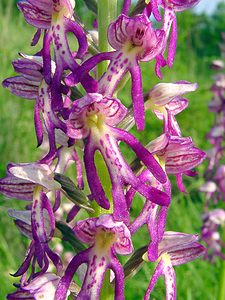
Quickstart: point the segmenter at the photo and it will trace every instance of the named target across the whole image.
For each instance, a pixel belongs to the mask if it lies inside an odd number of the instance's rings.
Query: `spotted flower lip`
[[[98,83],[98,92],[107,97],[113,97],[113,94],[117,86],[126,72],[130,72],[131,76],[132,84],[131,94],[134,112],[134,117],[138,130],[143,130],[145,126],[145,117],[143,97],[141,71],[139,64],[139,61],[149,61],[155,58],[161,60],[160,52],[164,49],[164,45],[165,39],[163,30],[154,30],[151,23],[144,13],[131,18],[121,14],[116,20],[109,25],[108,32],[108,39],[110,44],[116,51],[100,53],[87,60],[72,74],[73,80],[70,81],[76,84],[82,80],[84,75],[88,73],[92,69],[100,62],[104,60],[110,60],[110,64],[106,72],[103,74]]]
[[[111,126],[119,122],[126,113],[126,111],[122,105],[118,100],[113,100],[102,96],[98,94],[91,94],[91,96],[79,99],[75,104],[74,111],[78,108],[78,112],[73,112],[67,123],[68,131],[68,135],[74,138],[87,138],[84,151],[84,161],[87,172],[87,177],[92,196],[104,209],[109,209],[109,202],[106,196],[98,176],[94,160],[94,153],[99,150],[107,166],[112,184],[112,194],[114,206],[114,212],[115,218],[128,222],[128,213],[123,190],[124,185],[129,184],[146,197],[150,197],[152,201],[156,201],[160,205],[168,205],[169,201],[168,197],[163,193],[140,182],[131,169],[121,154],[118,143],[122,141],[128,144],[142,161],[160,181],[165,182],[166,180],[165,174],[153,157],[132,135],[127,132]],[[97,102],[92,102],[95,97]]]
[[[40,275],[46,272],[49,266],[49,259],[53,262],[58,272],[61,270],[62,266],[61,260],[58,255],[51,250],[48,244],[52,237],[55,229],[55,220],[52,207],[48,197],[46,195],[42,190],[41,186],[36,186],[34,190],[33,197],[33,201],[31,210],[30,215],[31,215],[30,222],[27,219],[27,215],[23,212],[13,212],[13,217],[17,216],[19,218],[19,222],[18,227],[22,226],[22,232],[28,235],[32,240],[31,242],[24,260],[22,264],[17,271],[13,276],[17,277],[22,275],[26,273],[30,265],[32,266],[30,275],[29,279],[35,278],[35,268],[36,262],[40,269]],[[31,233],[30,230],[30,224],[31,226]]]

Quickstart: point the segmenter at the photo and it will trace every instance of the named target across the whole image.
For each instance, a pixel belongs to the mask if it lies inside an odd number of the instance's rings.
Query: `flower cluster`
[[[9,210],[9,215],[13,217],[19,230],[31,240],[24,261],[13,276],[21,277],[17,292],[8,295],[8,299],[49,299],[65,300],[71,292],[78,299],[99,299],[101,294],[105,300],[111,292],[117,300],[124,299],[124,280],[129,270],[126,265],[136,265],[137,270],[140,263],[158,263],[143,299],[148,299],[160,275],[165,277],[167,299],[176,299],[176,283],[174,266],[188,262],[202,255],[205,251],[203,246],[199,244],[197,235],[165,231],[168,208],[171,202],[171,185],[168,175],[175,174],[180,192],[186,191],[181,176],[196,176],[194,169],[205,159],[205,153],[196,147],[190,137],[184,137],[175,116],[188,107],[188,101],[182,95],[196,90],[197,85],[184,81],[178,81],[174,83],[159,83],[148,91],[143,91],[140,62],[156,61],[155,74],[162,79],[161,68],[167,65],[171,68],[175,57],[177,37],[176,13],[194,6],[198,1],[151,0],[149,4],[143,3],[141,11],[133,10],[130,15],[131,1],[124,1],[121,14],[111,21],[108,27],[108,42],[112,50],[104,53],[93,40],[74,13],[75,2],[71,0],[23,0],[17,3],[26,21],[37,29],[31,45],[40,44],[40,50],[35,55],[26,55],[21,53],[19,58],[13,61],[13,66],[18,75],[4,80],[2,85],[15,95],[34,101],[34,120],[38,147],[47,142],[47,151],[38,161],[30,163],[10,163],[7,168],[7,174],[5,178],[0,179],[0,192],[8,197],[27,201],[26,211]],[[138,131],[145,130],[145,110],[151,110],[156,117],[163,122],[162,134],[152,141],[147,140],[145,147],[128,131],[135,123]],[[61,236],[72,243],[75,253],[68,265],[64,265],[54,246],[54,238]],[[151,241],[135,251],[132,241],[132,235],[145,225],[148,229]],[[128,109],[124,103],[124,99],[119,99],[117,95],[128,74],[131,78],[131,105]],[[134,218],[131,213],[132,203],[137,192],[145,199],[139,214]],[[125,144],[137,155],[133,162],[129,162],[120,150],[120,141]],[[64,216],[60,211],[67,201],[73,201],[67,216],[67,225],[63,220]],[[71,164],[76,166],[76,178],[70,179],[67,174]],[[117,255],[129,255],[133,254],[123,267]],[[155,29],[150,19],[152,13],[161,24],[161,28]],[[108,62],[103,74],[99,74],[98,67],[104,61]],[[77,47],[76,52],[70,49],[69,36]],[[79,278],[77,284],[73,280],[75,272]],[[100,19],[97,26],[101,26]]]
[[[225,249],[225,243],[224,239],[221,235],[220,229],[225,225],[225,208],[220,207],[220,203],[225,201],[225,164],[224,160],[225,148],[225,77],[225,65],[223,60],[214,60],[211,65],[212,69],[221,71],[215,77],[215,83],[212,85],[211,90],[213,94],[213,98],[209,105],[209,110],[215,114],[215,121],[211,129],[207,135],[207,138],[213,147],[207,152],[209,161],[208,168],[205,173],[205,183],[200,187],[200,191],[204,192],[206,195],[205,212],[203,216],[202,238],[208,247],[208,254],[206,257],[212,261],[216,255],[224,259],[223,249]],[[225,56],[224,49],[221,47],[223,59]],[[223,32],[222,37],[225,43],[225,35]],[[213,210],[209,210],[212,208],[213,206]]]

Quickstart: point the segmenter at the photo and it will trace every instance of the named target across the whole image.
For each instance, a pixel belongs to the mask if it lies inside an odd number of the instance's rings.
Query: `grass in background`
[[[209,90],[211,83],[211,73],[203,59],[196,61],[195,55],[188,51],[186,59],[178,53],[172,70],[163,69],[164,82],[172,82],[180,80],[186,80],[199,83],[199,90],[186,96],[190,101],[188,109],[181,113],[178,118],[184,136],[191,136],[198,147],[205,149],[209,147],[205,140],[205,135],[208,131],[213,121],[213,114],[208,113],[207,104],[211,97]],[[36,143],[33,121],[33,110],[34,102],[15,97],[0,86],[0,103],[1,109],[0,122],[1,126],[0,139],[0,151],[1,155],[0,166],[0,173],[2,178],[5,174],[5,167],[8,162],[26,162],[33,161],[37,158]],[[11,207],[15,208],[24,207],[24,201],[8,200],[0,195],[0,258],[0,299],[5,299],[6,294],[13,290],[12,283],[16,280],[8,274],[14,273],[18,268],[24,257],[27,241],[20,236],[12,221],[7,214],[7,209]],[[9,1],[5,10],[0,6],[0,41],[1,39],[0,50],[1,82],[4,78],[14,75],[11,61],[18,57],[17,52],[23,52],[27,54],[32,54],[36,51],[29,46],[35,29],[27,25],[21,15],[13,8],[13,1]],[[178,290],[178,299],[197,300],[205,299],[214,300],[217,290],[219,260],[213,266],[201,259],[183,266],[176,267]],[[181,231],[189,233],[196,233],[200,232],[201,222],[200,216],[204,199],[196,190],[202,181],[201,176],[197,179],[184,179],[189,194],[183,195],[177,191],[177,187],[173,187],[173,200],[169,212],[167,230]],[[126,285],[126,293],[127,299],[141,299],[146,288],[153,270],[153,264],[148,264]],[[145,144],[151,139],[156,138],[162,131],[162,125],[149,111],[146,117],[147,123],[145,131],[140,133],[132,132]],[[143,85],[145,92],[159,81],[153,71],[154,63],[143,65]],[[149,239],[147,231],[143,230],[142,232],[134,236],[134,243],[136,247],[143,245],[143,241]],[[164,299],[164,285],[162,279],[153,293],[153,299]],[[143,200],[139,197],[135,200],[133,210],[135,215]],[[126,101],[130,100],[129,89],[121,91],[121,98]],[[200,169],[200,176],[206,166],[206,162]]]

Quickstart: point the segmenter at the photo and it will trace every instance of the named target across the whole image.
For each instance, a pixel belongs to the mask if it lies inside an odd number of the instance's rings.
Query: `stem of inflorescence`
[[[98,44],[100,52],[106,52],[111,50],[111,48],[108,42],[107,35],[107,33],[108,25],[116,18],[117,14],[117,0],[98,0],[98,22],[99,44]],[[106,60],[98,65],[97,70],[98,78],[100,78],[102,74],[106,71],[108,64]]]

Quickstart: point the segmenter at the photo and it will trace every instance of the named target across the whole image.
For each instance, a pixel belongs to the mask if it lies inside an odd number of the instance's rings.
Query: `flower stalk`
[[[100,52],[107,52],[111,50],[112,49],[109,43],[108,44],[107,32],[109,24],[117,17],[117,0],[98,0],[98,47]],[[105,71],[106,71],[108,63],[105,61],[99,64],[97,68],[98,78],[100,78]]]

